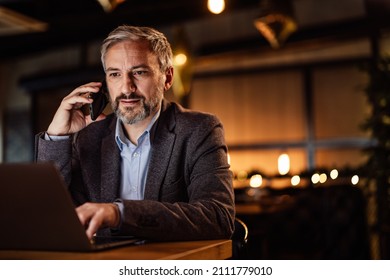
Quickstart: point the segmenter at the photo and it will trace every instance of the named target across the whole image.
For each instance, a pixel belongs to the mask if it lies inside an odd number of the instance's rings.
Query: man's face
[[[150,51],[147,42],[141,41],[134,42],[132,41],[125,41],[113,45],[107,52],[105,57],[106,77],[110,100],[112,108],[118,117],[126,124],[134,124],[144,120],[149,121],[152,117],[160,108],[164,92],[170,88],[172,81],[172,69],[169,69],[166,74],[161,72],[158,61],[157,56]]]

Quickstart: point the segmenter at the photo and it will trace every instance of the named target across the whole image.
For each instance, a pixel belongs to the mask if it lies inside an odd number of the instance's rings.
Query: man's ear
[[[171,87],[173,83],[174,70],[173,67],[170,67],[166,70],[165,75],[165,80],[164,87],[165,91],[169,90]]]

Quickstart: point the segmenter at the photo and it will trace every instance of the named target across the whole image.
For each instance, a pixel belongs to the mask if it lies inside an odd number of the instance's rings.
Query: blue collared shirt
[[[156,121],[160,114],[158,111],[145,130],[137,140],[137,145],[133,144],[125,135],[121,121],[118,119],[116,124],[115,139],[120,151],[121,159],[121,174],[119,194],[120,199],[131,200],[143,200],[150,157],[151,146],[150,137],[150,129]]]

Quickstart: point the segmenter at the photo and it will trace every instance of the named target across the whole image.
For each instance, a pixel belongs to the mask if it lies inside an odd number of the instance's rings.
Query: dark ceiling
[[[11,59],[19,56],[48,50],[69,45],[87,43],[94,40],[99,40],[115,27],[121,24],[130,24],[160,27],[176,24],[181,24],[187,21],[214,16],[207,11],[206,0],[195,0],[191,1],[179,0],[143,0],[139,1],[127,0],[110,13],[106,13],[97,0],[0,0],[0,7],[5,7],[40,21],[47,23],[47,30],[43,32],[34,32],[14,34],[6,34],[0,35],[0,60]],[[337,37],[350,36],[357,34],[362,34],[366,35],[372,31],[372,26],[385,26],[389,25],[388,17],[389,13],[389,0],[364,0],[368,13],[366,17],[351,20],[341,23],[315,26],[310,29],[302,29],[293,36],[291,40],[302,40],[312,37],[328,36],[332,34]],[[228,0],[225,14],[242,9],[259,9],[259,0]],[[252,37],[235,44],[244,47],[251,44]],[[218,43],[208,49],[216,52],[220,51]],[[221,42],[220,46],[233,46],[234,44],[228,44]],[[318,5],[322,1],[317,1]],[[334,9],[339,9],[335,5]]]
[[[46,50],[55,47],[76,43],[81,43],[102,38],[111,30],[118,25],[123,24],[146,25],[156,27],[182,23],[189,20],[204,17],[213,16],[207,11],[206,1],[162,0],[144,0],[138,1],[128,0],[122,3],[112,12],[106,13],[97,0],[68,0],[64,1],[50,0],[0,0],[0,6],[8,8],[48,24],[47,31],[34,33],[0,36],[0,59],[38,51]],[[258,0],[230,0],[227,6],[226,12],[258,6]]]

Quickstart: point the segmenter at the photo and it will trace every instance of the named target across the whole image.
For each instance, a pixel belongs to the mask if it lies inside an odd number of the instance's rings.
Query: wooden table
[[[6,250],[0,250],[0,259],[16,259],[20,260],[24,259],[49,260],[155,260],[162,259],[171,260],[175,259],[182,260],[206,260],[227,259],[232,256],[232,244],[231,240],[205,240],[203,241],[171,242],[163,242],[147,243],[140,245],[134,245],[101,251],[88,253],[72,252],[32,251]]]

